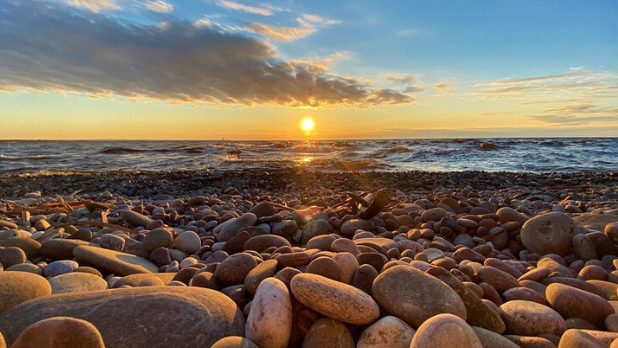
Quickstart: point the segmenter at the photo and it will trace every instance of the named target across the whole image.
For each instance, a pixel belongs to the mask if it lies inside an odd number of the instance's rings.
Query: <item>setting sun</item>
[[[305,117],[301,122],[301,127],[304,131],[309,132],[313,129],[315,125],[314,120],[310,117]]]

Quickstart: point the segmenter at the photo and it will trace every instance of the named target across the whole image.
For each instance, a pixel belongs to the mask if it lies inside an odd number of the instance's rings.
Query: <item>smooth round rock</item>
[[[112,234],[104,234],[100,239],[99,245],[104,248],[117,251],[121,251],[124,249],[125,245],[125,239],[119,236]]]
[[[372,288],[373,295],[383,309],[408,323],[413,327],[418,327],[429,318],[442,313],[448,313],[453,314],[463,319],[467,317],[465,305],[457,293],[443,282],[425,273],[408,266],[401,266],[397,265],[383,272],[374,280]]]
[[[142,247],[145,252],[149,254],[153,252],[156,248],[171,248],[174,244],[174,240],[172,234],[167,230],[163,228],[158,228],[149,232],[144,239]]]
[[[224,287],[232,285],[243,284],[248,273],[257,266],[257,263],[253,256],[246,253],[238,253],[240,254],[235,254],[229,257],[217,266],[214,275],[220,285]]]
[[[25,252],[21,249],[17,247],[7,247],[0,250],[0,262],[6,269],[14,265],[26,263],[27,259]]]
[[[572,329],[571,330],[567,330],[561,338],[558,348],[605,348],[609,346],[604,345],[592,336],[582,330]]]
[[[40,256],[41,243],[31,238],[17,237],[12,237],[2,242],[2,245],[6,247],[17,247],[23,250],[28,260],[33,260]]]
[[[247,241],[243,245],[244,250],[252,250],[260,253],[269,248],[272,247],[278,248],[284,246],[291,246],[290,242],[284,238],[280,236],[269,234],[252,237]]]
[[[240,336],[244,334],[245,321],[242,313],[230,298],[216,291],[195,287],[139,287],[54,295],[29,301],[11,309],[0,315],[0,329],[9,345],[30,325],[44,319],[57,316],[66,316],[85,320],[93,324],[101,333],[107,347],[122,348],[140,348],[163,347],[186,348],[209,347],[221,338],[229,336]],[[136,327],[129,322],[139,323],[139,334],[136,334]],[[118,318],[131,318],[130,322]]]
[[[46,279],[38,275],[31,273],[30,272],[0,272],[0,314],[26,301],[41,297],[49,296],[52,292],[51,286]],[[4,335],[7,332],[0,330]]]
[[[506,325],[507,333],[525,336],[536,336],[542,334],[546,334],[561,335],[567,328],[565,320],[555,311],[548,307],[535,302],[520,300],[514,300],[504,303],[500,308],[502,311],[502,317]]]
[[[557,254],[563,256],[567,254],[571,248],[573,238],[578,230],[578,226],[570,216],[563,213],[554,212],[535,216],[526,222],[521,229],[521,241],[527,249],[534,253],[542,255],[549,254]]]
[[[32,273],[38,275],[43,275],[43,271],[42,270],[39,266],[29,263],[22,263],[24,264],[20,264],[14,265],[6,269],[5,271],[12,271],[27,272]],[[1,265],[0,268],[2,268]]]
[[[290,295],[288,289],[284,283],[274,278],[268,278],[261,282],[258,287],[251,305],[250,313],[247,319],[245,331],[245,337],[261,347],[270,348],[286,348],[290,339],[292,327],[292,307]]]
[[[246,213],[241,216],[237,218],[231,219],[225,222],[222,226],[220,230],[216,228],[214,232],[217,239],[217,241],[227,241],[239,233],[244,229],[255,224],[257,220],[257,216],[252,213]]]
[[[415,332],[415,330],[399,318],[392,316],[386,316],[376,322],[364,330],[358,340],[356,348],[409,348]]]
[[[455,315],[446,313],[444,314],[439,314],[425,321],[418,329],[410,345],[410,348],[483,348],[475,333],[469,325],[461,318]]]
[[[74,257],[73,250],[78,246],[87,245],[91,244],[89,242],[76,239],[53,239],[41,243],[41,247],[39,250],[42,256],[55,260],[69,260]]]
[[[247,275],[244,280],[244,287],[251,295],[255,295],[258,287],[262,281],[266,279],[275,275],[277,269],[278,263],[276,260],[266,260],[258,265],[250,271]]]
[[[301,348],[354,348],[355,346],[353,338],[350,332],[345,325],[338,321],[328,318],[323,318],[318,320],[311,326],[306,335]]]
[[[299,302],[321,314],[333,319],[352,324],[359,325],[367,325],[372,323],[378,319],[380,315],[380,308],[373,298],[361,290],[354,287],[319,275],[304,273],[293,277],[290,284],[293,295]]]
[[[121,217],[130,224],[137,227],[138,226],[145,227],[150,223],[153,221],[150,217],[144,215],[130,210],[121,210],[120,213]]]
[[[113,284],[112,288],[119,288],[123,286],[135,287],[142,281],[149,278],[154,277],[161,278],[162,282],[166,284],[172,281],[176,273],[153,273],[151,274],[136,274],[125,276],[119,279]]]
[[[352,236],[355,232],[357,230],[372,231],[375,227],[374,222],[370,220],[358,219],[349,219],[343,223],[340,229],[341,233],[345,236]]]
[[[185,231],[177,236],[174,242],[174,247],[179,250],[183,251],[190,255],[197,251],[201,246],[201,242],[200,238],[198,234],[192,231]]]
[[[604,230],[604,234],[614,242],[614,243],[618,243],[618,222],[612,222],[614,223],[609,223],[605,226]]]
[[[236,336],[230,336],[221,339],[209,348],[260,348],[252,342],[244,337]]]
[[[332,258],[326,257],[319,257],[310,262],[311,263],[307,266],[306,273],[317,274],[328,278],[333,280],[340,281],[340,270],[338,265]]]
[[[546,290],[546,297],[551,306],[565,318],[581,318],[593,324],[598,327],[603,327],[604,323],[606,317],[615,313],[614,309],[610,303],[602,297],[580,289],[559,283],[553,283],[548,286]]]
[[[493,331],[478,327],[472,325],[472,328],[483,347],[484,348],[519,348],[519,346],[507,338]]]
[[[56,348],[105,348],[102,336],[94,325],[84,320],[67,317],[53,317],[34,323],[25,329],[11,346],[11,348],[31,348],[35,347]]]
[[[73,272],[73,270],[80,266],[77,262],[69,260],[62,260],[56,261],[50,263],[43,268],[43,272],[44,276],[49,277],[54,277],[63,274]]]
[[[500,293],[502,293],[508,290],[519,286],[517,279],[510,274],[496,268],[487,266],[482,266],[478,271],[478,275],[480,280],[490,285],[497,291]]]
[[[122,276],[139,273],[155,273],[159,271],[159,267],[147,259],[130,254],[111,250],[92,246],[77,246],[72,250],[77,260],[118,275]]]
[[[80,272],[72,272],[53,277],[48,280],[52,289],[52,294],[68,293],[75,292],[103,290],[107,288],[107,282],[102,278],[92,274]]]

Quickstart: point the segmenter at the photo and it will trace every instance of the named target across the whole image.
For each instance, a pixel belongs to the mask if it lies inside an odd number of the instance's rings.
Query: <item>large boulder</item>
[[[126,348],[172,347],[179,348],[209,347],[221,338],[228,336],[240,336],[244,335],[245,321],[241,312],[233,301],[221,293],[209,289],[194,287],[140,287],[55,295],[30,301],[9,310],[0,316],[0,330],[4,335],[8,345],[12,344],[27,327],[43,319],[59,316],[66,316],[85,320],[93,324],[100,332],[107,347]]]
[[[542,255],[551,254],[565,255],[571,250],[573,237],[578,233],[579,228],[573,219],[567,214],[556,212],[536,216],[525,223],[521,229],[521,240],[525,247],[532,252]]]
[[[75,258],[79,261],[121,276],[139,273],[155,273],[159,271],[159,267],[150,261],[144,258],[130,254],[92,246],[77,246],[73,251]]]

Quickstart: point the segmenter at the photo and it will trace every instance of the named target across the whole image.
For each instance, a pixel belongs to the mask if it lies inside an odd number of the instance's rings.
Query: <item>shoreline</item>
[[[583,199],[603,198],[618,199],[618,172],[531,173],[527,172],[489,172],[477,171],[443,172],[412,171],[400,172],[332,172],[316,171],[305,168],[267,170],[249,169],[237,171],[224,170],[218,171],[137,171],[133,172],[123,171],[33,175],[13,174],[0,178],[0,197],[4,199],[15,199],[31,192],[41,192],[43,196],[80,194],[94,194],[107,191],[118,194],[148,199],[162,194],[180,196],[222,193],[254,193],[291,194],[297,198],[302,193],[316,196],[341,191],[374,191],[383,187],[408,193],[430,193],[438,188],[479,190],[491,194],[501,191],[507,191],[511,194],[524,193],[549,193],[563,196],[577,194]]]

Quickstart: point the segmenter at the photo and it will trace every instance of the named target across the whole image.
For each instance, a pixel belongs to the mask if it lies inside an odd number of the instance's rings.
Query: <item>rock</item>
[[[547,286],[546,295],[548,301],[553,308],[565,318],[580,318],[588,321],[598,327],[603,327],[605,318],[614,312],[612,305],[602,297],[570,286],[558,283],[554,283]]]
[[[278,248],[284,246],[291,246],[290,242],[284,238],[280,236],[269,234],[265,235],[261,235],[253,237],[248,240],[244,243],[243,250],[252,250],[260,253],[268,248],[273,247]]]
[[[317,274],[333,280],[340,281],[340,272],[338,264],[331,258],[327,257],[319,257],[310,262],[306,269],[306,273]]]
[[[290,236],[295,232],[298,230],[298,226],[295,220],[285,220],[283,221],[277,222],[273,224],[272,231],[273,234],[282,236],[286,237]]]
[[[525,222],[529,220],[529,217],[523,214],[512,208],[508,207],[504,207],[499,209],[496,213],[498,216],[500,223],[502,224],[515,221],[520,223],[522,227],[525,223]]]
[[[12,222],[4,220],[0,220],[0,228],[4,228],[3,227],[10,229],[17,229],[19,228],[18,225]]]
[[[513,335],[505,335],[505,337],[515,343],[520,347],[525,348],[556,348],[556,346],[553,342],[548,339],[541,337],[536,337]]]
[[[358,261],[354,255],[350,253],[345,252],[341,252],[336,254],[333,258],[337,265],[339,270],[339,280],[346,284],[352,284],[355,272],[359,267]]]
[[[418,327],[429,318],[442,313],[452,313],[466,320],[466,307],[458,294],[443,282],[418,270],[408,266],[395,266],[383,272],[374,280],[372,288],[373,295],[382,308],[387,312],[402,319],[413,327]]]
[[[77,262],[68,260],[62,260],[60,261],[55,261],[50,263],[43,268],[43,272],[44,276],[49,277],[54,277],[63,274],[72,272],[76,268],[80,266]]]
[[[26,301],[40,297],[51,295],[52,291],[51,287],[47,280],[41,276],[25,272],[0,272],[0,315],[10,309]],[[3,334],[7,334],[2,330],[0,330]]]
[[[90,245],[90,243],[85,241],[72,239],[51,239],[53,240],[46,241],[41,244],[41,248],[39,250],[42,256],[55,260],[69,260],[74,258],[73,251],[77,246]]]
[[[26,263],[27,259],[26,255],[23,250],[17,247],[8,247],[0,250],[0,262],[6,269],[14,265]]]
[[[605,327],[606,327],[608,331],[614,332],[618,332],[618,314],[612,314],[605,318]]]
[[[96,269],[92,267],[86,266],[82,266],[75,268],[73,272],[79,272],[91,274],[95,275],[101,278],[103,278],[101,272]]]
[[[561,338],[558,348],[605,348],[610,346],[604,345],[602,344],[592,336],[588,334],[582,330],[570,329],[572,330],[567,330]]]
[[[472,326],[472,328],[480,342],[483,348],[519,348],[519,346],[503,336],[492,331],[478,327]]]
[[[102,336],[94,325],[84,320],[67,317],[53,317],[36,322],[25,329],[11,346],[11,348],[31,348],[35,347],[56,348],[105,348]]]
[[[521,300],[530,301],[538,303],[542,305],[547,305],[547,301],[543,295],[536,291],[525,287],[517,287],[505,291],[502,295],[505,301]]]
[[[99,245],[103,248],[104,248],[116,251],[121,251],[124,249],[125,243],[125,239],[119,236],[111,234],[104,234],[100,239]]]
[[[231,254],[243,251],[244,249],[244,245],[251,237],[250,233],[246,231],[242,231],[235,236],[229,239],[224,245],[222,249],[225,253]]]
[[[330,248],[332,251],[337,252],[348,252],[355,256],[356,256],[361,253],[357,245],[352,240],[345,238],[338,238],[331,243]]]
[[[441,208],[432,208],[426,210],[422,212],[421,217],[421,218],[423,222],[434,221],[441,221],[439,220],[446,216],[447,212],[445,209]]]
[[[147,225],[153,221],[151,218],[136,212],[128,210],[121,210],[120,212],[120,216],[127,222],[131,225],[134,226],[140,226],[145,228]]]
[[[614,222],[618,222],[618,215],[608,214],[582,214],[574,217],[574,221],[581,226],[586,226],[592,229],[599,231],[604,231],[606,225]]]
[[[316,219],[308,222],[302,226],[302,234],[300,244],[302,245],[306,245],[308,241],[314,237],[319,235],[323,235],[331,233],[334,229],[332,225],[328,221],[321,219]]]
[[[0,334],[0,348],[7,348],[7,346],[3,336],[1,332]]]
[[[276,260],[266,260],[258,265],[250,271],[247,275],[244,280],[244,288],[253,296],[254,296],[260,283],[264,280],[275,275],[277,269],[278,263]]]
[[[302,348],[354,348],[355,346],[353,338],[348,329],[341,322],[328,318],[323,318],[316,321],[310,328],[302,344]]]
[[[519,286],[517,279],[511,275],[496,268],[493,267],[483,266],[478,270],[478,275],[480,280],[490,285],[497,291],[500,293],[502,293],[508,290]]]
[[[23,250],[28,260],[33,260],[40,256],[41,243],[35,240],[30,238],[13,237],[3,241],[0,245],[7,247],[17,247]]]
[[[155,273],[159,271],[159,267],[148,260],[134,255],[101,248],[92,246],[79,246],[72,250],[75,256],[78,261],[86,263],[115,274],[122,276],[139,273]]]
[[[505,324],[498,313],[482,301],[480,297],[473,293],[471,289],[444,268],[438,267],[432,267],[425,272],[437,278],[445,283],[457,293],[463,302],[466,308],[467,318],[467,322],[471,325],[480,327],[501,334],[505,331]],[[482,292],[481,288],[477,286],[478,290]]]
[[[134,274],[123,277],[119,279],[113,284],[113,288],[119,288],[123,286],[127,286],[134,287],[138,285],[142,281],[154,277],[161,279],[164,284],[171,282],[175,275],[175,273],[143,273],[139,274]]]
[[[613,222],[607,224],[604,229],[604,234],[615,243],[618,243],[618,222]]]
[[[236,336],[229,336],[224,338],[223,338],[218,341],[213,345],[209,348],[260,348],[252,342],[244,337]]]
[[[172,347],[179,348],[209,347],[223,337],[243,335],[245,322],[241,312],[231,299],[216,291],[195,287],[140,287],[55,295],[34,300],[11,309],[0,316],[0,331],[4,334],[8,344],[12,344],[29,325],[44,319],[57,316],[66,316],[86,320],[98,328],[107,347],[126,348]],[[132,318],[132,322],[139,323],[139,334],[136,334],[136,326],[118,318]]]
[[[174,240],[172,234],[167,230],[163,228],[158,228],[149,232],[146,236],[143,241],[142,247],[144,251],[149,254],[155,250],[159,248],[171,248],[174,244]]]
[[[341,233],[345,236],[353,236],[356,230],[372,231],[376,227],[372,220],[355,219],[351,219],[346,221],[342,225],[340,229]]]
[[[563,213],[554,212],[543,215],[538,215],[528,221],[522,226],[520,235],[522,243],[532,252],[542,255],[549,254],[557,254],[562,256],[567,254],[571,248],[573,238],[578,230],[578,226],[569,215]]]
[[[231,256],[226,259],[220,264],[216,268],[214,275],[220,285],[224,287],[232,285],[243,284],[248,273],[257,266],[257,263],[253,256],[245,253],[239,253]]]
[[[402,320],[393,316],[386,316],[374,323],[363,331],[357,343],[356,348],[409,348],[415,332],[415,330]]]
[[[250,340],[263,348],[286,348],[290,339],[292,327],[292,307],[290,295],[288,289],[284,283],[274,278],[268,278],[261,282],[258,287],[251,305],[251,309],[246,323],[245,336]]]
[[[380,311],[378,304],[366,293],[352,286],[336,281],[329,279],[319,275],[303,273],[293,277],[290,285],[293,295],[299,302],[321,314],[334,319],[347,323],[358,325],[368,325],[379,319]]]
[[[169,265],[172,261],[170,253],[168,249],[163,247],[159,247],[150,253],[149,258],[148,256],[149,260],[156,264],[158,267]]]
[[[190,255],[197,251],[201,246],[201,242],[200,238],[198,234],[192,231],[185,231],[177,236],[173,243],[175,248],[184,252]]]
[[[103,290],[107,288],[107,283],[104,279],[92,274],[80,272],[74,272],[60,275],[48,279],[52,289],[52,294],[68,293],[72,292],[91,291]]]
[[[452,314],[439,314],[425,321],[418,329],[410,345],[410,348],[483,348],[475,333],[469,325],[461,318]]]
[[[247,227],[252,226],[257,222],[257,216],[251,213],[247,213],[237,218],[226,221],[225,225],[218,232],[215,228],[215,235],[218,241],[227,241]]]
[[[599,258],[598,257],[594,243],[588,235],[584,234],[578,234],[573,237],[573,247],[574,253],[577,258],[581,260],[586,261]]]
[[[32,273],[38,275],[43,275],[43,272],[41,268],[36,265],[29,263],[22,263],[24,264],[20,264],[14,265],[6,269],[5,271],[12,271],[27,272]],[[0,266],[1,269],[3,267],[1,266]]]
[[[589,283],[595,286],[596,286],[603,291],[604,295],[603,297],[608,300],[618,300],[618,284],[611,282],[607,281],[595,280],[588,280],[587,283]]]
[[[535,302],[519,300],[515,300],[504,303],[500,308],[502,311],[502,317],[506,325],[507,333],[524,336],[536,336],[542,334],[551,334],[560,336],[567,328],[565,320],[555,311],[548,307]]]

